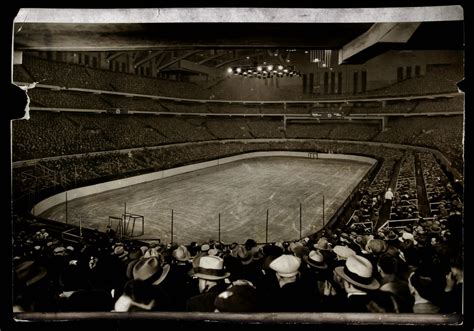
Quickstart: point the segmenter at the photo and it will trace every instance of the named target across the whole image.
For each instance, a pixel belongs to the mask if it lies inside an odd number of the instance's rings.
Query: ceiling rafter
[[[192,55],[201,51],[197,50],[194,50],[186,53],[185,54],[174,59],[164,64],[157,68],[157,71],[159,71],[168,67],[175,63]]]
[[[127,52],[111,52],[111,54],[107,56],[106,61],[110,62],[111,61],[117,58],[126,53]]]
[[[248,58],[257,56],[265,54],[265,53],[266,52],[263,51],[259,52],[248,55],[241,57],[234,58],[221,63],[215,66],[215,68],[219,68],[228,64],[235,62],[235,61],[244,60]]]
[[[229,54],[228,52],[221,52],[223,53],[216,54],[206,58],[197,63],[197,64],[201,64],[201,65],[209,61],[223,56]]]
[[[161,54],[165,52],[161,50],[160,51],[156,51],[149,54],[149,55],[142,59],[138,61],[134,62],[134,66],[137,67],[144,63],[145,63],[151,60]]]
[[[170,52],[163,52],[159,57],[155,57],[155,66],[159,67],[165,58],[169,53]]]

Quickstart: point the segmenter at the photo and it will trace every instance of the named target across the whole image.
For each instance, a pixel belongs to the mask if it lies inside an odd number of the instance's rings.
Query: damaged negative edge
[[[15,118],[20,120],[23,119],[29,120],[30,116],[29,112],[30,110],[29,106],[30,102],[30,99],[27,91],[32,88],[36,86],[37,82],[32,83],[28,84],[28,83],[23,84],[21,83],[17,84],[14,80],[14,66],[15,62],[17,62],[17,58],[22,56],[21,53],[15,52],[14,47],[15,29],[15,25],[18,20],[19,16],[21,16],[21,8],[12,22],[11,55],[11,69],[10,73],[11,77],[10,78],[11,84],[19,88],[25,92],[26,96],[26,102],[24,110],[24,116],[21,118]],[[28,19],[28,15],[23,15],[23,23]],[[19,32],[22,28],[22,24],[19,28]],[[18,62],[21,63],[21,58]]]

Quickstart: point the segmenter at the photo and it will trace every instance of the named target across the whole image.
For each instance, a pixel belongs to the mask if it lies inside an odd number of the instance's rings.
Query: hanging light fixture
[[[328,68],[332,67],[332,51],[330,50],[311,50],[309,53],[309,61],[313,63],[317,64],[318,68]]]
[[[296,69],[294,65],[270,64],[262,65],[255,63],[252,65],[243,65],[232,67],[227,68],[227,72],[230,74],[242,76],[247,77],[263,78],[280,77],[299,77],[303,75],[298,71]]]

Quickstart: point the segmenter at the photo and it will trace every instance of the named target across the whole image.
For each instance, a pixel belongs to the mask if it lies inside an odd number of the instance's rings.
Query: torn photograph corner
[[[28,95],[24,118],[12,121],[12,309],[14,321],[116,320],[127,324],[127,319],[146,320],[230,323],[348,325],[463,325],[464,313],[464,93],[457,84],[464,79],[464,13],[460,6],[384,8],[255,8],[21,9],[13,23],[12,82]]]

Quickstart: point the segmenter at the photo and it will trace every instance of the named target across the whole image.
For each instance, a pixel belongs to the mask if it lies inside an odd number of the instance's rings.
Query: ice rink
[[[300,238],[300,205],[301,203],[302,235],[308,235],[320,229],[323,225],[323,194],[325,202],[325,221],[327,222],[370,168],[370,164],[352,161],[273,156],[242,160],[102,193],[80,198],[67,203],[67,215],[68,223],[78,225],[81,218],[82,226],[104,230],[111,216],[121,217],[126,207],[127,212],[145,216],[145,233],[136,239],[160,239],[165,243],[171,241],[171,215],[173,209],[173,242],[187,244],[194,241],[199,243],[211,239],[217,240],[219,235],[219,212],[220,214],[220,239],[225,243],[237,242],[242,243],[248,238],[252,238],[259,242],[265,242],[266,215],[269,209],[268,241],[290,240]],[[41,216],[55,220],[64,222],[66,218],[66,204],[60,204],[44,212]],[[141,223],[135,225],[135,234],[141,230]]]

